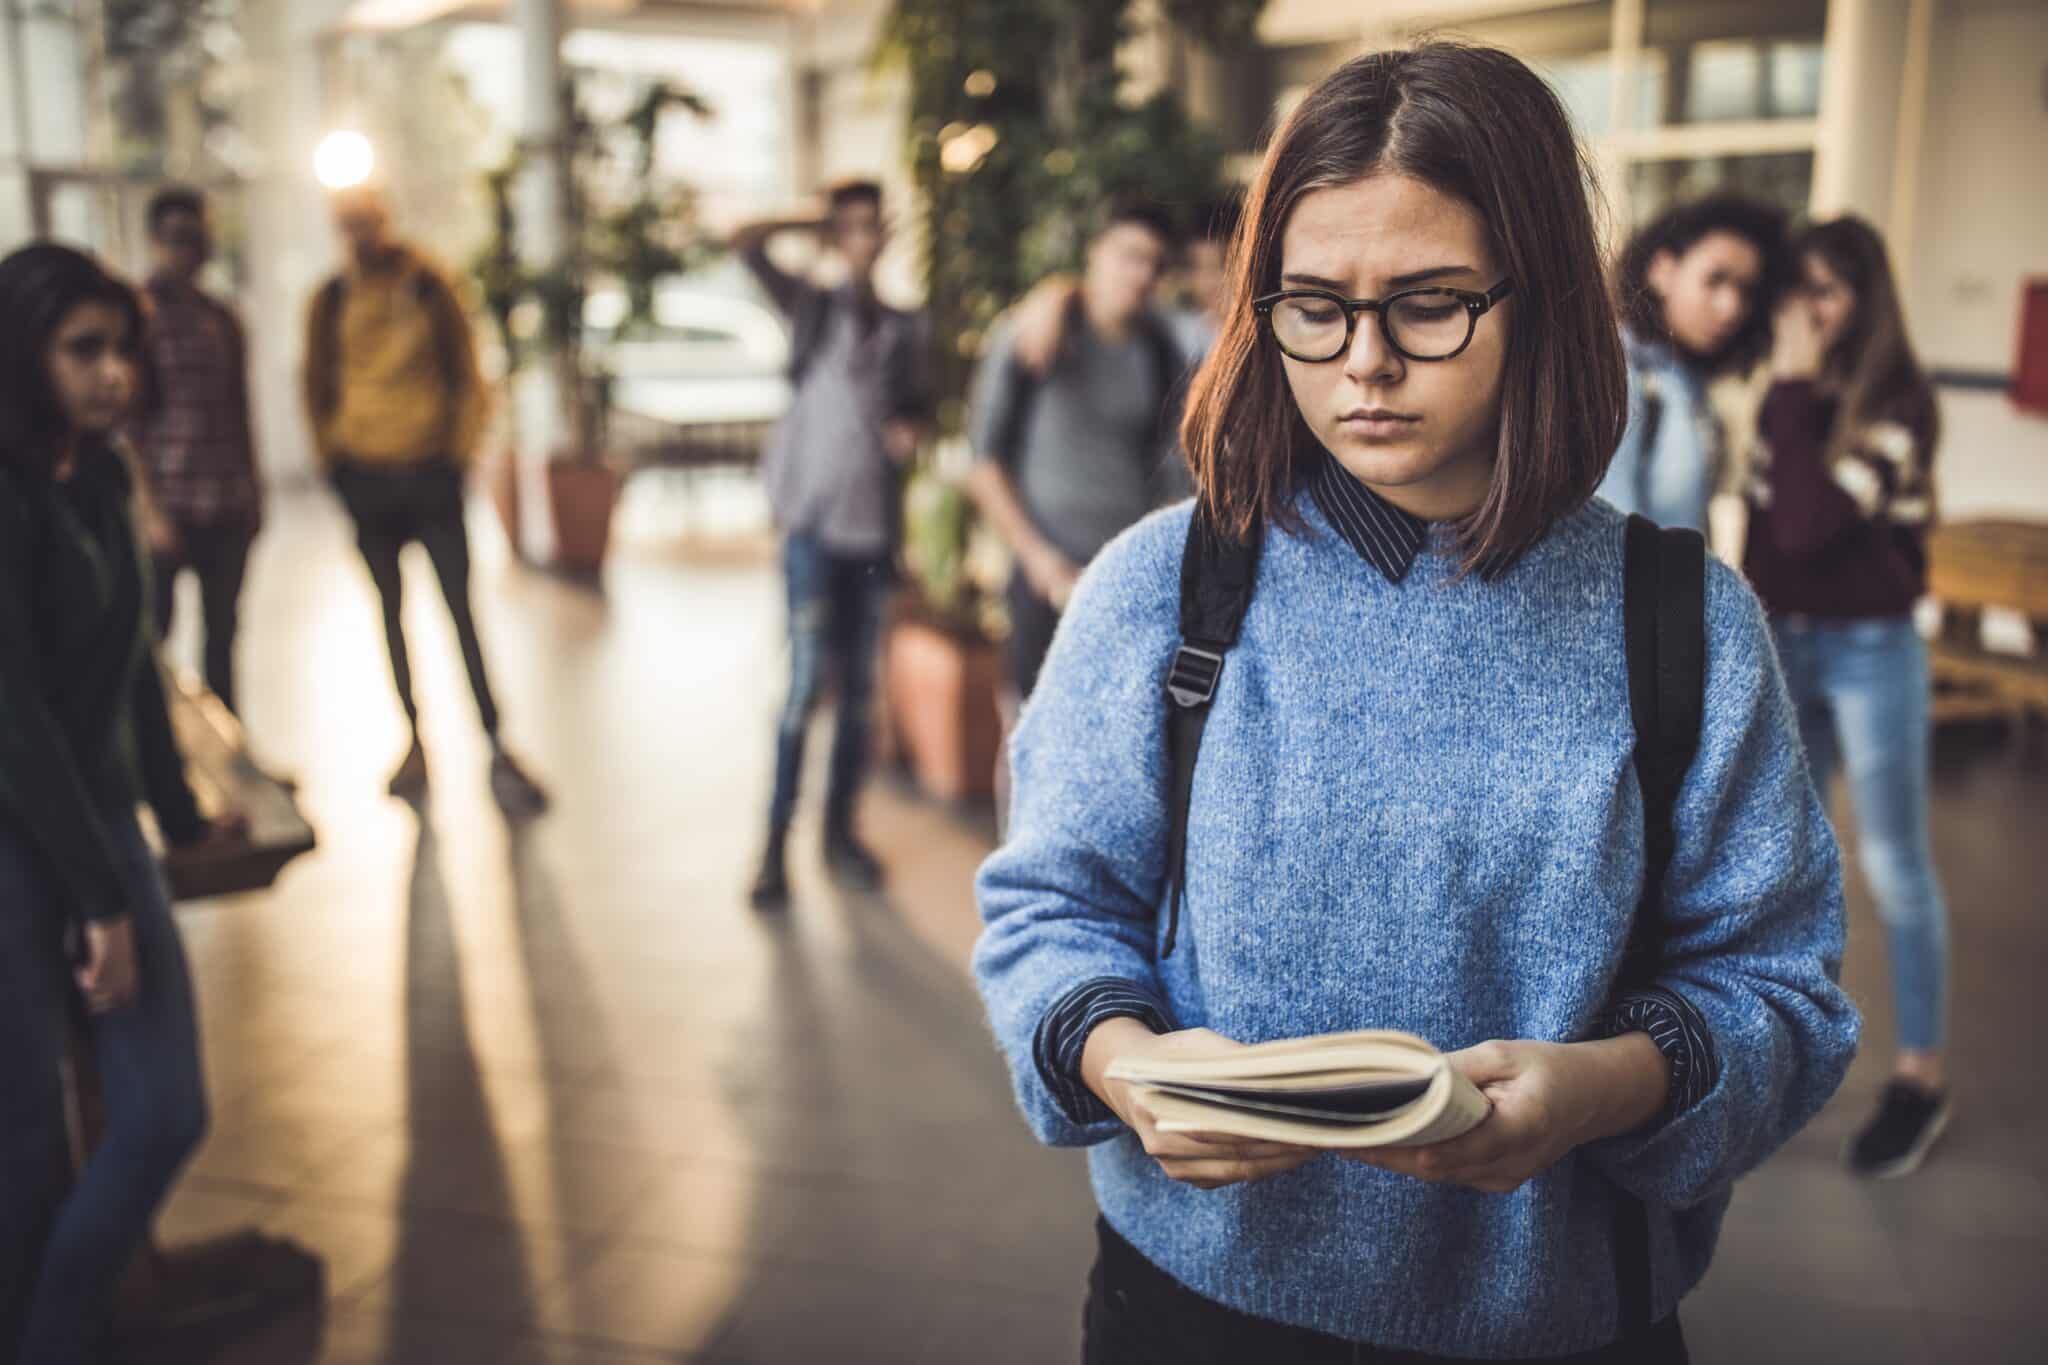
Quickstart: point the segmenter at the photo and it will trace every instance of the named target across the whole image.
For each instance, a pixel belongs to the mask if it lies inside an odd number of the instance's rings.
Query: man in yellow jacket
[[[519,813],[537,813],[546,798],[499,742],[499,720],[471,607],[469,588],[470,555],[464,519],[464,479],[488,407],[470,326],[450,283],[438,267],[392,233],[388,204],[379,189],[361,187],[335,196],[335,221],[349,248],[349,264],[318,289],[309,308],[304,375],[305,401],[320,461],[356,526],[358,545],[380,598],[394,681],[414,734],[411,747],[389,784],[393,795],[416,796],[426,787],[427,771],[401,618],[400,551],[413,540],[425,547],[451,612],[480,717],[493,746],[492,785],[502,804]]]

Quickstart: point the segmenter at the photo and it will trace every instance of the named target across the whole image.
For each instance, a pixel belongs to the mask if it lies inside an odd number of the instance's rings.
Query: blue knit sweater
[[[1666,968],[1660,983],[1697,1007],[1721,1064],[1713,1089],[1661,1127],[1586,1146],[1509,1196],[1427,1184],[1328,1156],[1267,1181],[1206,1192],[1166,1178],[1121,1123],[1065,1109],[1033,1059],[1033,1038],[1047,1010],[1081,981],[1121,977],[1164,999],[1182,1027],[1207,1026],[1244,1043],[1371,1026],[1410,1030],[1450,1051],[1493,1038],[1577,1041],[1594,1035],[1609,997],[1644,870],[1623,645],[1621,515],[1597,501],[1565,520],[1499,581],[1460,578],[1441,528],[1399,585],[1364,563],[1302,495],[1307,535],[1268,535],[1255,598],[1223,674],[1196,771],[1181,940],[1159,961],[1166,811],[1163,675],[1177,642],[1178,569],[1190,507],[1157,513],[1109,546],[1084,577],[1014,739],[1015,796],[1009,840],[982,868],[976,973],[1027,1120],[1046,1143],[1091,1146],[1092,1181],[1105,1217],[1148,1258],[1194,1291],[1244,1312],[1386,1347],[1486,1359],[1592,1350],[1619,1335],[1611,1240],[1620,1185],[1651,1204],[1656,1315],[1667,1315],[1707,1269],[1733,1179],[1765,1159],[1822,1106],[1848,1069],[1860,1020],[1836,984],[1844,931],[1837,846],[1802,759],[1793,717],[1757,601],[1731,570],[1711,563],[1707,591],[1708,671],[1701,745],[1677,804],[1677,847],[1665,889]]]

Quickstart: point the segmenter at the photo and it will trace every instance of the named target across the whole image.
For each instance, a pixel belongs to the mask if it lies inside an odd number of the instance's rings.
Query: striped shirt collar
[[[1428,523],[1384,500],[1347,471],[1335,459],[1326,455],[1310,479],[1310,492],[1328,521],[1361,556],[1393,583],[1399,584],[1410,570],[1426,539]]]

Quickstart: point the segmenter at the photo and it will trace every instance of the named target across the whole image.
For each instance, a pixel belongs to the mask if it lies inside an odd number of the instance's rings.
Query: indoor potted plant
[[[625,78],[578,71],[565,91],[566,247],[556,263],[538,270],[523,264],[516,249],[519,225],[513,190],[521,168],[519,157],[488,176],[494,233],[472,265],[503,344],[508,372],[544,356],[561,368],[569,445],[549,458],[545,475],[557,567],[573,573],[594,573],[603,564],[623,472],[608,445],[613,389],[608,344],[652,320],[657,284],[685,270],[707,251],[689,186],[660,173],[655,155],[661,119],[677,109],[701,117],[710,111],[700,98],[666,81],[630,81],[624,114],[604,121],[592,109]],[[507,466],[493,482],[493,493],[514,545],[519,544],[517,483]],[[592,324],[590,300],[600,290],[613,292],[622,304],[601,328]]]
[[[989,568],[977,545],[978,521],[962,488],[927,466],[911,477],[905,495],[903,558],[911,589],[898,597],[886,643],[886,729],[897,755],[923,794],[947,803],[973,805],[991,798],[1000,743],[999,693],[1001,672],[996,636],[998,596],[982,580]]]
[[[907,150],[926,242],[925,285],[941,433],[909,488],[905,511],[907,589],[894,617],[886,650],[885,699],[896,747],[927,795],[967,801],[991,795],[998,742],[999,645],[1008,628],[1000,589],[1008,568],[954,478],[972,457],[963,444],[966,393],[988,328],[998,313],[1046,272],[1079,267],[1088,218],[1103,203],[1126,194],[1186,205],[1215,199],[1224,182],[1224,146],[1213,132],[1192,122],[1171,88],[1139,101],[1125,98],[1117,54],[1133,25],[1134,0],[994,0],[967,6],[952,0],[895,0],[880,56],[902,67],[910,88]],[[1163,0],[1163,13],[1177,32],[1225,49],[1250,37],[1264,0]]]

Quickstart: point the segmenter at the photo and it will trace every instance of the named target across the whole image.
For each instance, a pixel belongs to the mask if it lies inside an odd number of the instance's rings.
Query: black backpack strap
[[[1198,503],[1189,525],[1183,556],[1180,583],[1180,645],[1169,667],[1165,687],[1169,704],[1167,718],[1169,827],[1167,852],[1168,924],[1160,957],[1170,956],[1176,943],[1179,914],[1184,895],[1186,845],[1193,780],[1203,734],[1227,653],[1235,643],[1253,594],[1262,538],[1259,528],[1242,541],[1219,532],[1213,525],[1203,504]]]
[[[1630,967],[1654,966],[1662,884],[1674,847],[1673,813],[1678,794],[1697,747],[1703,708],[1705,650],[1704,607],[1705,545],[1699,533],[1681,528],[1661,530],[1642,516],[1630,516],[1625,533],[1624,615],[1630,708],[1636,736],[1633,760],[1643,798],[1646,853],[1644,896],[1631,930]],[[1625,973],[1626,985],[1643,979]]]
[[[1645,984],[1655,977],[1663,949],[1661,893],[1675,847],[1674,807],[1697,746],[1703,711],[1705,663],[1705,543],[1699,533],[1681,528],[1661,530],[1642,516],[1631,515],[1625,529],[1624,624],[1630,708],[1636,739],[1632,758],[1642,793],[1646,849],[1643,892],[1631,925],[1619,983],[1623,992]],[[1641,1200],[1623,1192],[1614,1244],[1623,1337],[1651,1326],[1653,1295],[1648,1208]]]

